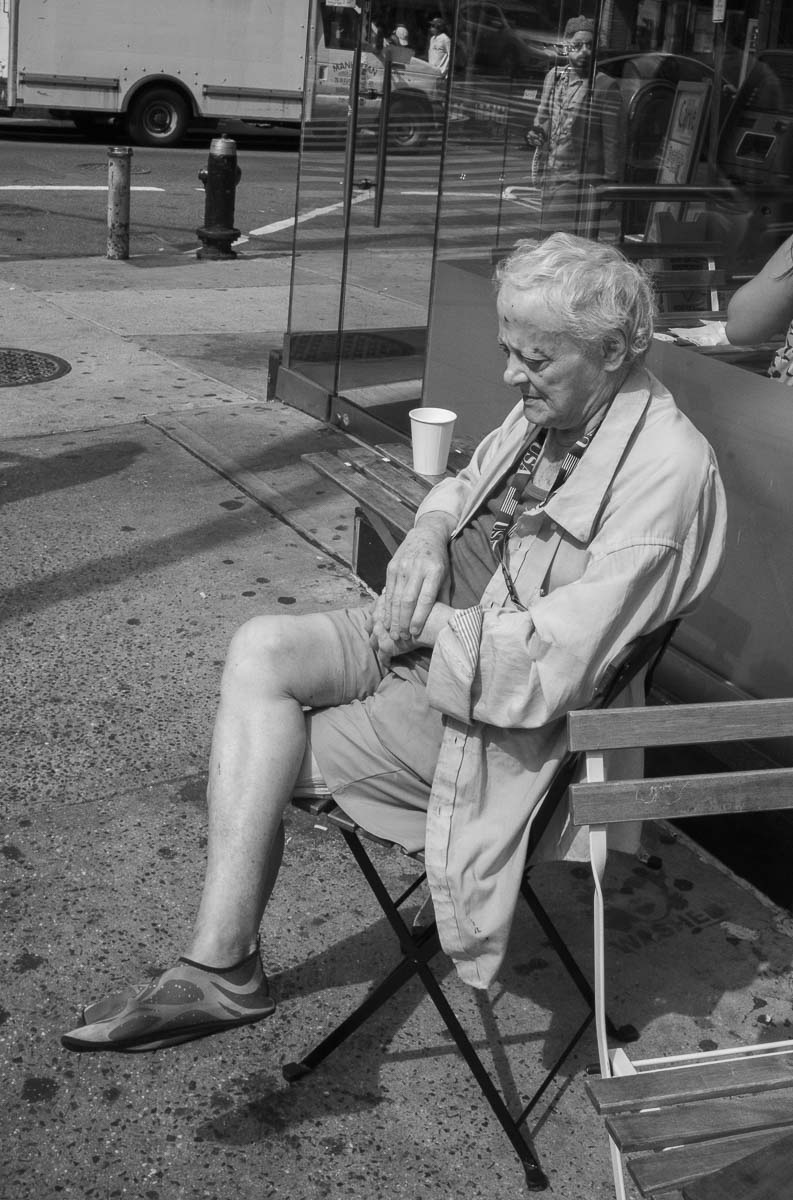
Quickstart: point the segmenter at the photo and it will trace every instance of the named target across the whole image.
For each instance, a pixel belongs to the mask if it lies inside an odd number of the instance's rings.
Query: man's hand
[[[440,632],[449,622],[455,610],[443,603],[435,603],[423,627],[416,636],[402,639],[394,639],[383,622],[382,615],[384,601],[381,595],[368,614],[367,625],[371,644],[383,666],[388,666],[391,659],[420,647],[433,647]]]
[[[420,634],[448,576],[449,570],[448,542],[454,522],[450,515],[439,512],[430,512],[420,519],[416,526],[409,532],[389,563],[386,575],[386,586],[376,605],[377,620],[394,644],[406,643]]]
[[[530,149],[536,149],[542,147],[547,139],[544,130],[540,127],[534,127],[526,133],[525,138],[527,145]]]

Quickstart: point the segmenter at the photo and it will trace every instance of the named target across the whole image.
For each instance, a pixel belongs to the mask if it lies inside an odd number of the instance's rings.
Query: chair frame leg
[[[418,936],[413,934],[399,912],[399,907],[419,883],[414,884],[396,900],[388,892],[357,834],[342,827],[340,831],[399,940],[404,957],[345,1020],[297,1062],[287,1063],[282,1069],[284,1077],[290,1082],[298,1080],[318,1065],[356,1030],[412,977],[417,974],[505,1133],[523,1166],[528,1190],[545,1190],[549,1182],[529,1141],[527,1132],[521,1129],[528,1110],[517,1119],[513,1117],[447,999],[429,964],[440,948],[435,924],[430,925]]]
[[[571,1050],[585,1030],[594,1020],[595,1008],[595,993],[592,985],[583,972],[564,941],[525,875],[521,882],[521,892],[534,917],[590,1010],[582,1028],[570,1046]],[[636,1040],[636,1032],[631,1025],[616,1026],[608,1014],[605,1015],[606,1025],[609,1036],[619,1041],[627,1042]],[[560,1066],[570,1051],[568,1049],[559,1061]]]

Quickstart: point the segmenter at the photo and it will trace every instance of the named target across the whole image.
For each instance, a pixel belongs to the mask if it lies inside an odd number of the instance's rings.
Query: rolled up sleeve
[[[446,714],[468,722],[477,721],[503,728],[539,728],[590,700],[600,676],[616,653],[633,638],[673,618],[685,604],[682,547],[668,542],[645,540],[594,558],[581,578],[538,599],[527,612],[503,608],[469,609],[457,614],[439,637],[433,652],[428,681],[429,702]]]

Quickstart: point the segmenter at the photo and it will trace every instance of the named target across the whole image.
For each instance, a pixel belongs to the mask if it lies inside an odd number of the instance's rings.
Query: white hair
[[[562,320],[565,333],[581,342],[602,344],[619,334],[624,338],[627,362],[641,360],[650,347],[653,331],[653,296],[651,284],[642,269],[629,261],[612,245],[558,232],[541,241],[526,239],[518,242],[509,256],[498,264],[495,274],[497,292],[507,285],[520,290],[541,292],[544,304]]]

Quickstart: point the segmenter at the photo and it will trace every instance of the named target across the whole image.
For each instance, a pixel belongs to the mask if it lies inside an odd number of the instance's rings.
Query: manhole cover
[[[18,386],[49,381],[59,378],[71,370],[70,363],[52,354],[15,348],[0,348],[0,387]]]

